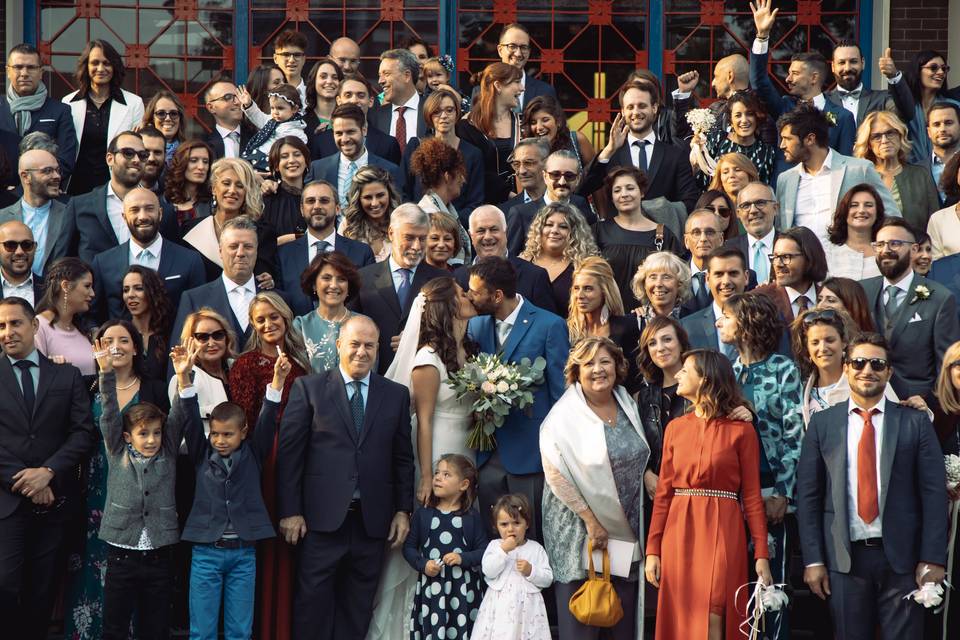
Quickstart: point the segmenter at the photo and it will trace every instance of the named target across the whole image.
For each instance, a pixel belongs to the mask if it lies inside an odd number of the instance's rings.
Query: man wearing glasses
[[[29,228],[37,245],[33,254],[32,271],[40,277],[45,273],[47,266],[57,259],[68,255],[75,228],[74,219],[66,214],[66,205],[56,199],[61,195],[61,174],[58,161],[55,155],[49,151],[41,149],[32,149],[20,155],[18,167],[19,178],[24,194],[20,200],[0,211],[0,224],[10,221],[22,222]]]
[[[876,233],[872,246],[876,253],[876,261],[882,275],[861,281],[878,331],[884,334],[889,345],[889,359],[894,371],[891,384],[899,397],[906,398],[919,394],[930,404],[938,375],[947,348],[960,337],[956,300],[945,286],[914,273],[912,266],[912,258],[918,250],[915,232],[903,218],[887,218]]]
[[[290,30],[282,31],[274,42],[274,50],[273,59],[284,74],[287,83],[295,87],[300,92],[301,104],[306,104],[306,86],[301,74],[305,64],[305,54],[308,42],[306,36],[296,31]]]
[[[209,113],[213,116],[215,124],[214,130],[207,135],[204,140],[214,150],[215,160],[222,158],[238,158],[241,152],[251,137],[250,128],[243,126],[243,112],[237,96],[238,92],[236,85],[228,79],[223,79],[215,82],[208,88],[205,97],[205,106]]]
[[[58,158],[62,172],[61,179],[65,186],[74,169],[77,155],[77,139],[70,108],[58,100],[48,96],[46,85],[41,82],[42,64],[39,52],[30,44],[19,44],[11,50],[6,63],[7,90],[4,96],[0,96],[0,132],[7,157],[11,160],[18,157],[17,146],[24,136],[35,131],[43,131],[58,143],[59,150]],[[14,186],[13,180],[6,182],[2,186]]]
[[[773,226],[780,208],[772,187],[760,182],[752,182],[743,187],[738,195],[737,216],[747,233],[726,240],[725,246],[737,248],[747,258],[749,269],[756,273],[757,284],[764,284],[771,280],[772,272],[769,256],[779,235]]]
[[[528,30],[522,25],[518,23],[512,23],[505,26],[501,34],[497,48],[498,54],[502,62],[516,67],[524,72],[521,78],[521,84],[525,90],[521,96],[519,107],[521,111],[533,98],[544,95],[549,95],[557,99],[556,91],[553,86],[536,78],[525,71],[525,66],[529,60],[531,52],[530,37]]]

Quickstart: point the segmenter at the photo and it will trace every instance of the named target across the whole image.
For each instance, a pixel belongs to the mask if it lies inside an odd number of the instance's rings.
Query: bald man
[[[20,200],[0,211],[0,224],[15,220],[26,224],[30,229],[37,246],[33,259],[32,270],[39,275],[45,273],[47,266],[57,259],[69,254],[71,240],[75,232],[74,219],[65,214],[66,206],[56,199],[61,195],[61,174],[56,156],[45,150],[33,149],[19,156],[18,173],[24,195]]]
[[[359,46],[355,41],[348,37],[342,37],[332,41],[328,55],[332,58],[339,64],[344,73],[357,73],[359,68],[360,56],[360,50]]]
[[[33,275],[32,268],[36,246],[31,229],[21,222],[13,220],[0,224],[0,283],[2,283],[2,298],[14,296],[22,298],[35,307],[42,294],[42,278]]]
[[[205,272],[199,253],[162,236],[160,232],[161,206],[155,193],[143,187],[135,187],[126,193],[122,203],[124,220],[129,231],[130,239],[113,248],[95,255],[92,264],[96,296],[94,304],[98,321],[122,317],[127,310],[135,316],[138,309],[126,309],[123,299],[124,279],[131,265],[139,265],[157,272],[169,298],[173,310],[177,308],[182,292],[206,283]],[[139,274],[130,276],[130,285],[142,284],[143,277]],[[152,294],[148,287],[146,294],[148,301]]]

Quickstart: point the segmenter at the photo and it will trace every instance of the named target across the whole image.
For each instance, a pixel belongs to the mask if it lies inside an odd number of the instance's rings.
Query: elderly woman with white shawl
[[[593,336],[580,341],[571,352],[565,371],[567,389],[543,422],[540,434],[540,447],[546,482],[543,501],[544,541],[555,579],[560,640],[598,639],[601,629],[579,623],[569,611],[568,601],[586,576],[585,550],[589,539],[594,550],[609,548],[612,570],[616,573],[618,565],[627,568],[623,576],[612,575],[612,582],[623,607],[624,615],[620,622],[609,630],[608,636],[616,640],[643,637],[643,585],[640,581],[642,552],[641,548],[643,484],[642,477],[650,452],[642,427],[636,404],[622,385],[628,370],[628,363],[619,347],[607,337]]]

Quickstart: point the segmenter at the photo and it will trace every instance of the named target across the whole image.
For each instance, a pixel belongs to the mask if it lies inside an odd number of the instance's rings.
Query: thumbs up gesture
[[[879,70],[886,78],[891,79],[895,77],[898,73],[898,71],[892,55],[892,49],[888,47],[885,50],[883,55],[878,60]]]

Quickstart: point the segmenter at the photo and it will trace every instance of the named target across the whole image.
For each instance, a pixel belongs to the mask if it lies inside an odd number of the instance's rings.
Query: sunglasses
[[[130,148],[120,148],[114,153],[119,153],[125,160],[132,160],[135,158],[139,158],[140,160],[145,162],[149,160],[150,156],[150,152],[146,150],[137,151],[137,150]]]
[[[572,172],[550,171],[546,172],[548,177],[553,181],[558,181],[562,178],[569,182],[573,182],[579,178],[579,174]]]
[[[162,121],[167,119],[174,120],[180,120],[180,115],[179,111],[174,110],[168,111],[159,110],[154,112],[155,119]]]
[[[194,339],[201,343],[205,343],[211,340],[218,342],[224,341],[227,335],[226,331],[221,329],[211,332],[195,332],[193,335]]]
[[[838,313],[832,309],[825,309],[827,310],[810,311],[803,316],[803,323],[806,327],[821,321],[831,323],[837,320],[839,317]]]
[[[936,74],[942,70],[945,73],[949,73],[951,68],[949,65],[929,64],[931,65],[926,65],[922,68],[929,70],[932,74]]]
[[[853,358],[846,361],[855,371],[862,371],[869,364],[873,371],[879,373],[884,372],[888,366],[888,362],[886,359],[878,358]]]
[[[23,240],[21,241],[9,240],[2,243],[4,250],[10,253],[14,253],[19,248],[26,252],[30,252],[36,247],[37,243],[32,240]]]

